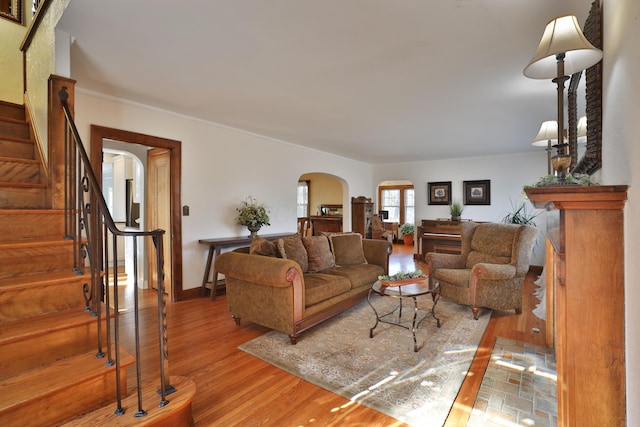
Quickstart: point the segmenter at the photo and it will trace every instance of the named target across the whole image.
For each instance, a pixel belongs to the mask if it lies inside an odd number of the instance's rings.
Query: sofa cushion
[[[265,239],[261,237],[257,236],[253,240],[250,246],[249,251],[250,254],[260,255],[273,257],[277,257],[277,249],[276,244]]]
[[[329,241],[327,237],[322,235],[320,236],[302,237],[302,241],[307,253],[308,263],[308,272],[318,272],[335,266],[335,261],[331,251]]]
[[[331,246],[335,261],[336,266],[344,266],[362,264],[368,263],[365,257],[362,244],[362,236],[358,233],[343,233],[341,234],[331,234],[329,235]]]
[[[308,260],[306,250],[299,235],[292,235],[277,240],[277,245],[281,258],[293,260],[298,263],[303,273],[308,272]]]
[[[345,277],[321,273],[307,273],[303,276],[305,288],[305,307],[308,307],[348,291],[351,289],[351,282]]]
[[[335,276],[342,276],[350,280],[352,289],[358,288],[363,286],[370,287],[373,283],[377,281],[379,276],[384,274],[384,269],[380,266],[373,264],[360,264],[356,265],[353,265],[341,267],[337,267],[322,271],[325,274],[329,274]]]

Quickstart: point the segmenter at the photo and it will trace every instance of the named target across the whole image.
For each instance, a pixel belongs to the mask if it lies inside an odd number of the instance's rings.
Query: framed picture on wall
[[[490,180],[477,180],[475,181],[463,181],[464,199],[464,205],[490,205]]]
[[[451,182],[449,181],[447,182],[429,182],[428,185],[429,194],[428,203],[430,205],[447,205],[451,203]]]

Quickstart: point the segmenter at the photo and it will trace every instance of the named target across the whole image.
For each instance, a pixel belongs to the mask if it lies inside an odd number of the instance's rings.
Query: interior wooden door
[[[147,208],[148,230],[162,229],[166,232],[163,246],[164,258],[165,292],[172,296],[172,276],[171,229],[171,215],[170,182],[171,173],[170,162],[170,150],[162,148],[155,148],[148,151],[147,158],[148,182]],[[157,290],[157,280],[155,252],[152,242],[148,242],[148,252],[149,280],[152,287]]]

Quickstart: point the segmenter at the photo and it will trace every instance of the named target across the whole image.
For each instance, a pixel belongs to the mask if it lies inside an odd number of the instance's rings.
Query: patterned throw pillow
[[[308,261],[308,272],[318,272],[335,266],[335,260],[330,248],[329,239],[325,236],[320,236],[302,237],[302,241],[307,253]]]
[[[333,252],[336,266],[343,266],[363,264],[367,264],[362,244],[362,235],[358,233],[333,233],[329,235],[331,247]]]
[[[250,246],[249,253],[252,254],[273,257],[277,257],[277,248],[275,243],[269,241],[261,237],[257,236],[253,240]]]
[[[308,262],[307,253],[301,239],[301,235],[297,235],[288,236],[277,240],[277,247],[281,257],[287,259],[291,259],[299,264],[303,273],[308,272]]]

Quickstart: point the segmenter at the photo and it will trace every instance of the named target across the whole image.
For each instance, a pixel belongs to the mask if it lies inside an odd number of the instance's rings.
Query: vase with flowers
[[[255,237],[262,226],[266,225],[270,225],[269,221],[268,208],[263,204],[259,204],[255,198],[249,196],[242,203],[240,207],[236,209],[238,212],[237,220],[239,224],[247,227],[250,232],[249,237]]]

